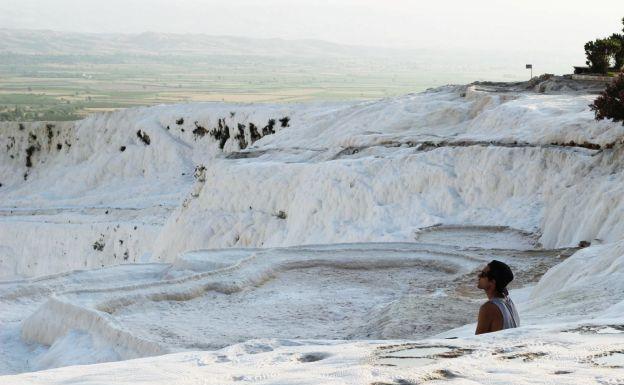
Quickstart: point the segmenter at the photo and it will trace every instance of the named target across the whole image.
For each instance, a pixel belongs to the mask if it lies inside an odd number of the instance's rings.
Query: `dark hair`
[[[488,276],[496,282],[496,290],[501,294],[506,296],[508,293],[506,286],[513,280],[514,276],[509,266],[501,261],[496,260],[492,260],[488,265],[490,269],[489,270]]]

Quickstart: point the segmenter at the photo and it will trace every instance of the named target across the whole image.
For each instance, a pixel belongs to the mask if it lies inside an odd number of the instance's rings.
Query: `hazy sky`
[[[0,0],[0,28],[47,29],[84,32],[124,32],[137,33],[147,31],[259,37],[276,37],[288,39],[320,39],[341,43],[397,47],[438,47],[453,48],[457,47],[510,50],[580,51],[585,41],[622,30],[621,19],[624,15],[624,0],[577,1],[573,0],[433,0],[423,1],[389,0],[132,0]]]

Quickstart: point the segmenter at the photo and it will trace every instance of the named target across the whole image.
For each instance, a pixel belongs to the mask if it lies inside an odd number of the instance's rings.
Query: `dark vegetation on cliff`
[[[610,119],[616,122],[622,121],[624,125],[624,74],[620,74],[594,101],[590,106],[591,110],[594,111],[596,120]]]
[[[235,123],[235,128],[230,126],[226,117],[218,118],[216,126],[209,129],[197,121],[193,121],[195,127],[192,131],[195,141],[208,135],[217,141],[220,149],[224,148],[227,141],[232,137],[238,144],[239,149],[244,149],[258,140],[265,136],[275,134],[278,120],[281,128],[290,127],[290,116],[285,116],[277,120],[271,117],[267,122],[267,124],[260,129],[255,123],[251,122],[246,123],[240,122]],[[180,128],[181,133],[186,131],[182,128],[185,120],[182,116],[174,121]],[[236,116],[235,112],[230,112],[230,120]],[[169,131],[171,126],[166,126]]]

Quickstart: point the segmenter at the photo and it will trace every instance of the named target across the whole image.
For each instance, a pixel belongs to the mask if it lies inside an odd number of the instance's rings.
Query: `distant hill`
[[[213,36],[201,34],[169,34],[150,32],[135,34],[101,34],[66,32],[43,30],[30,30],[0,29],[0,53],[35,54],[55,55],[60,54],[102,55],[111,54],[164,54],[234,55],[311,56],[376,56],[390,53],[396,55],[407,53],[396,49],[391,49],[342,45],[318,40],[259,39],[229,36]]]

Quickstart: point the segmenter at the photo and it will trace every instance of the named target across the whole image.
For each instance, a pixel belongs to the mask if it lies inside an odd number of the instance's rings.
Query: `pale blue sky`
[[[114,32],[135,33],[149,31],[259,37],[276,37],[288,39],[319,39],[348,44],[422,48],[462,48],[530,51],[534,50],[571,52],[580,48],[585,41],[621,30],[620,20],[624,15],[624,0],[586,1],[536,0],[440,0],[430,1],[386,0],[382,1],[358,0],[98,0],[0,0],[0,28],[48,29],[83,32]]]

